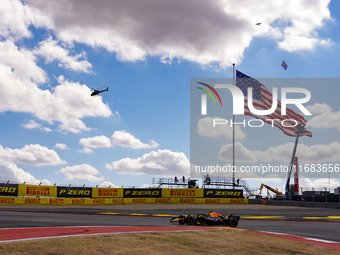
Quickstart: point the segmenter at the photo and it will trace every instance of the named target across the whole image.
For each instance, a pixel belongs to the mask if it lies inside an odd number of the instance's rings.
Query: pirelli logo
[[[206,199],[205,202],[209,204],[219,204],[221,201],[221,199]]]
[[[190,199],[182,198],[184,199],[180,199],[180,203],[192,204],[196,202],[195,199]]]
[[[15,204],[15,198],[0,198],[0,204]]]
[[[155,203],[171,203],[171,202],[170,198],[156,198],[155,201]]]
[[[26,198],[25,200],[25,204],[40,204],[41,202],[40,198]]]
[[[98,195],[101,197],[116,197],[118,194],[118,190],[116,189],[99,189],[98,191]]]
[[[138,204],[145,204],[146,203],[146,199],[144,198],[145,199],[141,198],[136,198],[138,199],[133,199],[133,203]]]
[[[170,196],[173,197],[196,197],[196,191],[194,190],[170,190]]]
[[[77,205],[81,204],[81,205],[85,204],[85,199],[72,199],[72,204],[79,204]]]
[[[243,199],[230,199],[230,203],[233,204],[244,204],[245,202],[245,200]]]
[[[125,202],[124,198],[120,198],[116,199],[112,199],[113,204],[124,204]]]
[[[48,187],[26,187],[26,195],[39,196],[49,196],[50,194],[50,188]]]
[[[93,199],[93,204],[105,204],[105,199]]]
[[[59,204],[63,204],[64,203],[64,199],[52,198],[49,200],[50,204],[55,204],[53,205]]]

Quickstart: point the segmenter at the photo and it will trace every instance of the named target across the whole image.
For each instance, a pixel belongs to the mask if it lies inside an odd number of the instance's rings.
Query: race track
[[[27,228],[68,227],[112,226],[127,227],[153,227],[157,228],[164,227],[171,227],[169,220],[172,215],[206,213],[210,210],[228,214],[234,213],[240,215],[241,219],[238,228],[250,230],[271,232],[288,234],[313,238],[329,241],[340,242],[340,237],[339,233],[340,225],[340,211],[337,209],[315,208],[285,207],[257,205],[235,205],[231,206],[215,205],[160,205],[156,207],[153,205],[126,205],[124,206],[90,207],[45,207],[41,206],[27,207],[18,207],[14,206],[0,207],[0,235],[9,229]],[[198,228],[195,226],[189,228]]]

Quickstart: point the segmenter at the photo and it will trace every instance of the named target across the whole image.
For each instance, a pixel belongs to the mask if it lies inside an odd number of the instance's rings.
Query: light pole
[[[327,204],[327,189],[328,188],[324,187],[325,191],[325,198]]]
[[[303,191],[302,187],[300,187],[301,191],[301,200],[303,200]]]
[[[313,193],[313,197],[312,195],[313,199],[313,203],[314,202],[315,196],[315,191],[313,187],[312,186]]]

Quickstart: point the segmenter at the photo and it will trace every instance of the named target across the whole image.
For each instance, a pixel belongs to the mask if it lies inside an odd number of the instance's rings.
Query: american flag
[[[293,121],[288,121],[292,119],[303,126],[305,126],[307,122],[302,115],[300,115],[288,108],[286,110],[286,115],[281,115],[281,104],[278,99],[276,110],[272,114],[268,115],[256,115],[251,112],[248,107],[247,92],[248,87],[252,87],[253,97],[253,105],[256,109],[261,110],[267,110],[271,108],[272,104],[272,93],[262,84],[257,80],[253,78],[246,75],[240,71],[236,70],[236,86],[240,88],[244,95],[244,109],[245,115],[254,117],[260,119],[264,122],[277,127],[283,131],[283,133],[289,136],[296,136],[294,124],[295,125],[297,124]],[[307,136],[312,137],[312,133],[306,130],[299,136]],[[285,126],[281,125],[282,121],[284,121]],[[287,126],[293,126],[291,127],[285,127]]]
[[[286,71],[288,67],[288,65],[284,62],[286,61],[282,61],[281,67],[282,66]]]

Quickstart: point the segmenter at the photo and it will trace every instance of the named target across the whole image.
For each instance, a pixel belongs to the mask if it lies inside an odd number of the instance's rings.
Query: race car
[[[191,215],[181,215],[177,217],[173,217],[170,221],[172,223],[177,223],[183,225],[185,224],[190,225],[220,225],[233,227],[236,228],[241,217],[233,214],[227,216],[217,213],[210,211],[209,214],[198,214],[197,216]]]

